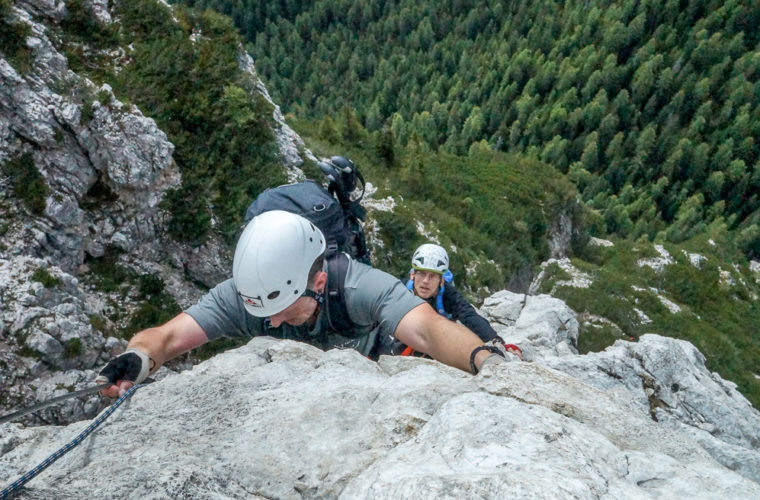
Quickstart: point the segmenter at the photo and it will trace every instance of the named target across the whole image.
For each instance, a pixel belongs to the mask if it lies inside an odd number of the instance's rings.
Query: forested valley
[[[738,231],[738,242],[749,256],[760,256],[760,151],[756,139],[760,134],[760,5],[752,2],[710,0],[517,2],[455,0],[441,2],[385,1],[254,2],[250,0],[196,0],[195,7],[216,9],[230,15],[251,43],[258,70],[283,111],[316,119],[350,113],[370,132],[389,130],[401,146],[415,140],[432,150],[464,155],[472,144],[485,140],[494,149],[521,153],[549,163],[568,175],[589,205],[602,214],[605,230],[624,237],[654,237],[661,233],[670,241],[682,241],[719,219]]]
[[[460,0],[435,2],[343,0],[256,2],[249,0],[189,0],[193,7],[214,9],[230,16],[246,39],[257,69],[275,100],[311,147],[328,155],[344,150],[370,165],[384,164],[387,169],[372,171],[373,180],[386,176],[391,190],[404,195],[405,209],[381,222],[392,235],[390,248],[400,254],[423,239],[409,220],[431,218],[443,234],[442,242],[458,247],[452,266],[461,271],[475,258],[480,263],[458,279],[474,292],[523,284],[522,271],[546,256],[540,236],[549,212],[568,209],[568,197],[578,196],[583,202],[574,218],[580,234],[573,263],[595,278],[588,290],[565,286],[566,272],[552,265],[542,290],[564,299],[584,318],[604,317],[613,323],[582,321],[581,351],[602,349],[621,337],[633,339],[649,330],[689,339],[707,356],[709,365],[730,377],[757,406],[760,396],[758,376],[751,367],[760,354],[757,279],[745,273],[747,260],[760,258],[760,59],[760,4],[733,0],[637,0],[508,2]],[[651,243],[666,245],[675,260],[662,274],[636,265],[642,257],[657,257]],[[582,234],[611,238],[618,243],[614,249],[589,249]],[[390,251],[380,265],[398,272],[407,262]],[[655,297],[664,293],[685,308],[674,315]],[[708,257],[698,267],[689,261],[694,252]],[[727,267],[738,273],[736,280],[726,279]]]

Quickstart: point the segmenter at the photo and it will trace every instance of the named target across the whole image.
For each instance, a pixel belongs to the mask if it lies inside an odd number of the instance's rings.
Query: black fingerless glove
[[[154,364],[149,356],[145,353],[137,349],[130,348],[123,353],[112,359],[101,369],[96,380],[99,383],[115,383],[120,380],[131,381],[137,384],[145,380],[148,376]]]

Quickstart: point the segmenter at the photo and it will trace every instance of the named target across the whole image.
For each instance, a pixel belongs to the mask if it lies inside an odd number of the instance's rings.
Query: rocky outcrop
[[[428,359],[384,356],[377,364],[350,350],[322,351],[301,343],[259,337],[244,347],[222,354],[189,370],[141,389],[93,435],[25,487],[25,498],[139,497],[164,498],[439,498],[443,496],[495,498],[752,498],[760,495],[760,485],[749,470],[732,471],[716,460],[693,434],[651,417],[648,406],[643,408],[634,393],[626,390],[606,390],[540,362],[499,364],[473,376]],[[10,423],[0,427],[0,484],[7,484],[71,439],[84,425],[28,429]],[[653,339],[641,349],[647,355],[659,349],[679,359],[684,353],[665,340]],[[743,416],[756,427],[757,412],[746,405]],[[714,422],[730,433],[731,419]],[[557,360],[586,359],[570,354]]]
[[[124,347],[125,341],[102,332],[106,308],[118,307],[127,312],[133,304],[130,298],[93,293],[76,277],[88,269],[83,264],[87,257],[101,257],[110,246],[124,253],[124,260],[138,270],[157,265],[160,249],[169,246],[163,237],[166,217],[158,206],[166,190],[179,185],[181,178],[172,158],[174,147],[152,119],[143,115],[137,108],[120,102],[107,85],[99,86],[69,70],[67,60],[50,42],[46,23],[61,20],[66,8],[62,2],[27,2],[13,7],[13,21],[29,25],[31,34],[26,40],[35,64],[21,73],[6,59],[0,56],[0,164],[26,157],[41,177],[47,192],[41,212],[31,213],[23,200],[13,196],[8,181],[0,185],[0,216],[3,234],[0,250],[0,377],[0,406],[3,410],[28,404],[89,385],[95,377],[93,369]],[[65,423],[94,415],[103,405],[98,397],[70,401],[28,418],[27,422]],[[92,2],[99,22],[111,22],[102,2]],[[183,274],[181,265],[173,274]]]
[[[306,148],[304,142],[285,121],[279,105],[272,100],[266,88],[257,75],[252,57],[242,49],[238,60],[241,70],[248,74],[255,83],[256,91],[262,95],[273,107],[273,117],[275,124],[275,136],[279,151],[281,161],[288,170],[289,182],[296,182],[304,179],[303,171],[299,168],[304,162],[303,156],[316,163],[317,159],[310,150]]]
[[[574,312],[562,301],[547,295],[534,296],[514,293],[505,290],[496,293],[485,299],[480,311],[502,338],[511,342],[523,345],[528,349],[531,360],[537,360],[552,356],[578,355],[577,345],[579,330]]]
[[[573,312],[560,300],[547,295],[529,296],[502,291],[485,300],[481,312],[504,339],[527,348],[527,354],[537,363],[565,373],[584,383],[609,393],[620,394],[638,407],[638,413],[647,414],[661,426],[689,435],[720,463],[760,483],[760,413],[738,392],[735,384],[708,370],[705,365],[705,358],[691,343],[654,334],[642,335],[637,343],[620,340],[602,352],[577,355],[578,323]]]
[[[66,271],[74,271],[81,263],[86,255],[101,256],[108,245],[114,245],[128,252],[156,239],[160,216],[157,206],[164,192],[181,181],[172,159],[173,146],[151,118],[146,117],[134,106],[126,106],[115,97],[107,85],[99,87],[69,70],[65,57],[57,52],[47,37],[47,29],[22,10],[13,9],[19,20],[31,26],[32,36],[27,39],[35,63],[30,72],[20,74],[6,59],[0,59],[0,161],[4,162],[25,154],[31,155],[35,167],[42,175],[49,190],[43,213],[29,224],[14,224],[9,233],[10,253],[46,257]],[[56,16],[55,6],[36,4],[40,17]],[[86,205],[96,199],[98,210],[88,210]]]
[[[545,364],[607,392],[621,392],[632,398],[642,412],[649,412],[650,417],[664,427],[688,434],[719,462],[760,483],[760,415],[737,390],[735,384],[722,378],[705,367],[705,358],[691,343],[647,333],[636,342],[619,341],[601,353],[590,353],[584,356],[546,359]]]
[[[0,175],[0,407],[1,413],[90,385],[100,364],[122,349],[126,341],[114,335],[123,325],[109,324],[108,317],[128,318],[136,308],[135,293],[125,282],[118,292],[105,292],[93,289],[89,260],[119,253],[118,265],[138,274],[157,275],[180,307],[187,307],[200,297],[203,287],[211,287],[229,275],[231,249],[213,238],[194,248],[177,242],[167,236],[167,215],[159,205],[166,191],[180,185],[182,177],[172,157],[174,148],[164,132],[135,106],[122,103],[108,85],[98,85],[70,70],[66,57],[51,43],[51,28],[67,16],[64,2],[35,1],[13,2],[10,21],[30,27],[26,45],[31,51],[31,66],[20,71],[0,46],[0,164],[5,165],[24,158],[39,175],[47,191],[39,211],[30,211],[26,200],[17,197],[7,176]],[[96,396],[72,401],[25,418],[26,424],[65,423],[92,417],[103,405]],[[305,147],[275,108],[276,133],[285,168],[296,172]],[[97,23],[114,23],[107,1],[84,1]],[[251,58],[241,50],[240,66],[251,77],[250,87],[269,97],[253,69]]]
[[[0,259],[0,377],[0,407],[3,414],[16,407],[23,407],[92,385],[96,375],[94,370],[114,355],[123,351],[126,341],[105,335],[93,326],[94,318],[102,317],[106,302],[102,297],[87,294],[83,291],[77,278],[54,267],[42,259],[24,256],[16,256],[10,259]],[[26,423],[66,423],[94,416],[106,403],[96,396],[68,400],[63,404],[50,407],[26,418]]]

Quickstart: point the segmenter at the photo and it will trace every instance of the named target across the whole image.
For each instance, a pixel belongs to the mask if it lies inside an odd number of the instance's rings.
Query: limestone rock
[[[322,351],[301,343],[259,337],[246,345],[141,389],[92,436],[27,485],[24,498],[127,498],[438,498],[445,497],[520,498],[752,498],[760,495],[760,484],[720,465],[688,434],[653,420],[628,393],[600,390],[576,378],[536,363],[495,364],[476,377],[430,360],[388,356],[375,363],[350,350]],[[0,484],[10,482],[72,438],[84,425],[27,429],[8,423],[0,428]]]
[[[572,310],[562,301],[547,295],[525,295],[503,290],[485,299],[480,312],[491,324],[497,332],[505,341],[519,345],[523,343],[532,346],[539,357],[559,355],[577,355],[578,323]]]
[[[704,356],[691,344],[685,341],[652,334],[642,335],[638,342],[618,341],[602,353],[590,353],[585,356],[545,358],[543,363],[607,392],[617,392],[632,398],[642,412],[649,412],[651,418],[665,427],[682,430],[696,439],[716,460],[760,483],[760,414],[736,389],[736,385],[706,368]]]

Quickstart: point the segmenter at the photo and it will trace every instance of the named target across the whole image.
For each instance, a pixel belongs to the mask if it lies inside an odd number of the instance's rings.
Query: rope
[[[128,398],[139,388],[146,384],[138,384],[129,389],[104,412],[99,416],[82,431],[71,441],[52,454],[42,462],[15,481],[3,489],[0,493],[0,500],[4,500],[10,495],[39,474],[50,465],[80,443],[107,418]]]
[[[17,418],[64,400],[99,391],[113,385],[110,383],[105,383],[99,385],[68,393],[36,404],[29,407],[4,416],[0,418],[0,424],[15,420]]]

